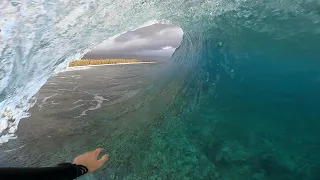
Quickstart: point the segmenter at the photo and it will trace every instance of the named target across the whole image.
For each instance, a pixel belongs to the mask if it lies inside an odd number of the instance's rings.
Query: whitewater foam
[[[44,98],[41,103],[41,104],[38,105],[40,109],[41,109],[43,105],[47,104],[47,100],[59,94],[57,93],[56,93],[52,95]]]
[[[77,105],[69,109],[70,110],[68,111],[73,110],[86,104],[80,104],[78,105]],[[83,114],[82,112],[81,114]]]

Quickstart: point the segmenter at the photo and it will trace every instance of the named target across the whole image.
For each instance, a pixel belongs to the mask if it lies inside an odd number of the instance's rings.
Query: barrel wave
[[[0,3],[0,56],[0,136],[0,144],[14,138],[20,120],[29,116],[28,110],[36,100],[35,95],[48,78],[66,67],[69,61],[79,58],[103,40],[153,22],[169,23],[180,26],[184,32],[182,43],[170,60],[163,65],[163,73],[152,89],[145,92],[143,99],[149,99],[133,116],[137,119],[147,118],[147,108],[153,108],[156,114],[148,120],[149,124],[135,140],[125,140],[121,142],[131,144],[128,149],[115,152],[117,158],[114,172],[121,174],[120,179],[184,179],[295,180],[313,180],[320,179],[320,135],[319,131],[320,125],[320,61],[320,1],[316,0],[285,0],[281,1],[263,0],[154,0],[150,1],[140,0],[100,0],[58,1],[53,0],[31,1],[13,1],[5,0]],[[97,177],[114,176],[108,171],[102,171]],[[122,152],[130,152],[124,156]]]

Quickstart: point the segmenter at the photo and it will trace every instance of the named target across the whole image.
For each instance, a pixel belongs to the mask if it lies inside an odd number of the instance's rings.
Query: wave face
[[[185,1],[155,0],[151,1],[137,0],[105,1],[101,0],[83,1],[13,1],[5,0],[0,3],[1,14],[0,23],[0,50],[1,54],[0,75],[0,89],[1,95],[0,111],[2,115],[0,123],[1,144],[13,138],[20,119],[28,116],[27,110],[35,103],[33,97],[50,76],[64,68],[69,61],[80,57],[103,40],[123,32],[137,28],[150,22],[172,23],[181,27],[184,32],[183,41],[172,57],[166,75],[166,85],[177,81],[178,87],[168,93],[174,95],[169,101],[162,126],[166,131],[155,131],[153,138],[163,140],[154,142],[152,148],[162,150],[164,163],[144,160],[145,164],[153,164],[150,171],[158,170],[153,174],[160,176],[165,175],[170,179],[181,177],[188,177],[196,179],[313,179],[319,179],[320,121],[319,109],[320,105],[320,50],[320,1],[316,0],[303,1],[295,0],[272,1],[268,0],[195,0]],[[149,177],[144,170],[140,172],[140,176]],[[158,91],[171,90],[164,85]],[[161,170],[157,168],[157,163],[161,163]]]

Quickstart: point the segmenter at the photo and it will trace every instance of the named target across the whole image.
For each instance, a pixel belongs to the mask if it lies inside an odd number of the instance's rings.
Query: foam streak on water
[[[79,116],[73,117],[76,118],[80,118],[88,114],[86,113],[89,111],[93,111],[97,109],[101,108],[101,106],[104,101],[108,101],[108,99],[106,99],[103,97],[98,95],[94,95],[94,100],[93,100],[96,104],[83,111],[82,112]],[[84,104],[76,106],[73,108],[72,109],[82,106]],[[86,92],[87,93],[91,95],[90,93]]]

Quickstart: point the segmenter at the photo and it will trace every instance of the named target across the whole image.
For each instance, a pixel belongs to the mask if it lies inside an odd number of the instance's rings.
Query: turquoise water
[[[320,75],[319,63],[316,58],[296,52],[271,48],[260,51],[247,52],[241,49],[233,49],[220,41],[197,39],[185,34],[183,42],[177,50],[170,61],[159,65],[150,76],[157,77],[147,83],[145,89],[135,96],[122,102],[103,108],[83,120],[91,123],[69,135],[56,140],[64,147],[50,152],[39,151],[32,156],[40,157],[35,164],[43,165],[47,163],[54,164],[58,160],[71,159],[76,155],[96,147],[104,147],[111,157],[103,169],[93,174],[85,176],[82,179],[209,179],[232,180],[318,180],[320,176],[319,172],[320,128],[318,108],[320,104],[318,93],[320,89],[319,79]],[[269,41],[265,41],[258,47],[265,48]],[[49,157],[46,161],[42,157]],[[31,157],[27,152],[26,156]]]
[[[233,49],[228,45],[209,40],[199,42],[200,48],[195,50],[193,57],[187,55],[181,62],[196,60],[183,84],[177,99],[174,104],[175,110],[180,112],[179,116],[168,121],[168,127],[173,127],[172,132],[164,135],[165,139],[172,143],[167,148],[174,146],[179,153],[174,162],[178,163],[173,172],[179,172],[180,177],[189,177],[196,179],[319,179],[319,121],[319,98],[318,93],[320,89],[319,78],[320,69],[317,60],[319,53],[289,50],[301,45],[284,43],[291,46],[285,50],[272,46],[269,40],[264,39],[263,43],[258,40],[246,43],[255,43],[260,50]],[[259,39],[265,34],[260,34]],[[165,147],[162,151],[168,151]],[[169,152],[166,156],[171,156]]]
[[[262,50],[251,49],[251,53],[243,49],[233,49],[221,42],[209,39],[198,41],[186,34],[180,48],[176,51],[168,65],[164,67],[168,72],[160,72],[166,75],[145,92],[143,98],[152,99],[145,106],[133,113],[135,121],[140,122],[139,118],[146,118],[148,123],[143,123],[132,135],[127,131],[108,148],[115,150],[116,157],[110,161],[112,167],[104,172],[115,173],[110,176],[125,179],[210,179],[233,180],[316,180],[320,178],[319,170],[320,128],[318,108],[320,104],[318,93],[320,89],[318,53],[301,52],[269,46],[270,41],[256,42]],[[105,173],[101,172],[95,177],[105,177]],[[297,48],[295,43],[290,48]]]
[[[37,132],[21,126],[19,130],[23,132],[32,132],[30,137],[20,132],[18,139],[11,141],[3,147],[18,148],[14,151],[2,154],[2,165],[21,166],[43,166],[54,165],[61,162],[69,162],[77,155],[97,147],[103,147],[111,158],[102,169],[93,174],[86,175],[81,179],[189,179],[254,180],[316,180],[320,179],[319,168],[320,157],[319,110],[320,70],[316,58],[301,59],[301,54],[290,52],[279,52],[275,50],[251,53],[241,52],[234,53],[220,42],[210,41],[202,41],[195,47],[190,45],[192,39],[185,34],[182,44],[177,50],[169,62],[152,66],[141,66],[141,68],[152,68],[152,73],[145,73],[146,78],[138,77],[133,74],[127,77],[136,77],[135,81],[141,83],[138,94],[121,102],[106,106],[90,113],[81,119],[65,119],[67,124],[72,123],[69,131],[52,133],[41,132],[41,137],[37,137]],[[104,71],[110,74],[110,69],[93,69],[94,73],[88,70],[81,74],[93,91],[99,92],[103,84],[108,85],[108,81],[94,82],[93,74],[102,77]],[[51,127],[50,121],[46,119],[47,124],[40,125],[41,120],[37,120],[40,127],[59,129],[61,126]],[[64,110],[72,108],[60,106],[62,116],[58,114],[50,117],[67,117]],[[107,87],[101,95],[107,98],[111,92]],[[74,99],[70,94],[61,99]],[[116,77],[120,83],[122,77],[119,73]],[[129,67],[128,71],[140,72]],[[75,85],[71,84],[68,88],[73,89]],[[25,119],[24,124],[28,123],[29,119]],[[125,80],[134,84],[129,78]]]
[[[105,148],[111,157],[106,166],[95,174],[87,175],[83,179],[180,179],[255,180],[320,180],[319,104],[320,77],[319,50],[320,44],[319,1],[272,1],[268,0],[224,1],[195,0],[185,1],[156,0],[152,1],[120,1],[97,1],[87,5],[80,2],[65,4],[52,2],[38,5],[47,11],[38,16],[36,10],[32,17],[43,17],[43,21],[27,18],[17,23],[26,25],[25,31],[14,29],[5,43],[2,57],[8,66],[5,70],[4,89],[2,97],[1,111],[8,107],[10,112],[23,112],[30,106],[23,99],[30,99],[49,77],[56,68],[74,55],[78,56],[103,39],[124,31],[129,30],[151,20],[178,25],[184,30],[183,41],[170,60],[160,66],[154,73],[157,78],[136,96],[109,107],[102,108],[83,121],[88,124],[69,134],[55,138],[56,145],[54,150],[51,141],[38,140],[42,143],[33,140],[21,142],[39,145],[19,150],[21,159],[12,157],[8,159],[18,164],[29,165],[53,165],[57,160],[70,161],[75,155],[99,146]],[[33,31],[37,31],[34,45],[30,48],[28,41],[16,46],[22,49],[19,58],[11,54],[16,51],[9,40],[20,41],[16,36],[25,37]],[[0,130],[6,141],[14,135],[17,123],[9,123]],[[67,16],[75,6],[82,7],[75,11],[77,21]],[[68,17],[56,24],[55,14]],[[47,30],[51,22],[57,30]],[[12,11],[7,10],[6,15],[10,16]],[[10,116],[2,118],[7,122]],[[120,9],[122,13],[114,13]]]
[[[153,124],[145,130],[143,135],[136,139],[136,145],[131,150],[134,155],[129,161],[133,167],[127,178],[140,179],[199,179],[246,180],[250,179],[259,180],[315,180],[320,178],[319,169],[320,158],[318,154],[320,147],[319,141],[320,115],[318,109],[320,103],[318,93],[320,89],[319,78],[320,72],[318,58],[319,54],[313,49],[318,42],[308,43],[309,49],[291,39],[263,38],[267,35],[263,33],[251,34],[260,39],[250,39],[250,35],[243,45],[252,47],[234,47],[239,43],[229,44],[215,40],[210,31],[204,31],[196,35],[185,34],[182,44],[172,57],[172,63],[168,69],[180,69],[172,71],[165,85],[157,87],[166,93],[157,93],[159,98],[173,96],[165,108],[164,106],[160,117],[153,119]],[[161,105],[155,107],[161,110]],[[319,39],[318,34],[314,38]]]

